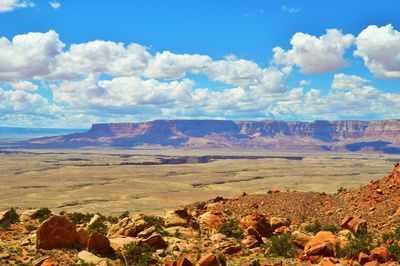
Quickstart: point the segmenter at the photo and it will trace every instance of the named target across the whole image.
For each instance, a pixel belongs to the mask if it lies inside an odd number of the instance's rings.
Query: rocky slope
[[[88,132],[60,136],[39,138],[23,143],[22,146],[45,147],[71,147],[94,146],[109,146],[126,148],[160,146],[208,148],[224,147],[251,148],[261,148],[273,150],[318,151],[372,151],[390,153],[400,153],[400,120],[366,121],[322,121],[306,122],[258,121],[187,120],[158,120],[142,123],[124,123],[94,124]]]
[[[161,217],[138,214],[123,213],[120,217],[106,217],[99,214],[61,213],[57,215],[53,214],[47,209],[21,211],[9,210],[0,213],[0,265],[7,265],[145,265],[192,265],[207,266],[242,265],[400,265],[400,165],[396,164],[391,174],[380,180],[373,181],[366,186],[348,191],[341,191],[334,195],[322,193],[288,191],[284,192],[272,189],[263,195],[248,195],[244,193],[239,197],[227,199],[218,197],[206,202],[200,202],[168,211]]]

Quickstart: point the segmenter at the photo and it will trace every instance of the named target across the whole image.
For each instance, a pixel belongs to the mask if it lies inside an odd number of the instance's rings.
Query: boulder
[[[105,236],[96,232],[91,232],[91,233],[88,240],[87,246],[87,250],[91,251],[94,250],[95,250],[97,254],[104,255],[104,256],[110,254],[110,243],[109,239]]]
[[[243,239],[241,241],[242,245],[247,248],[250,249],[258,246],[259,245],[259,241],[253,236],[252,235],[248,235]]]
[[[155,233],[146,239],[142,240],[139,241],[139,244],[145,244],[153,248],[158,249],[163,249],[167,247],[168,246],[167,244],[161,236],[160,234],[156,233]]]
[[[292,242],[299,247],[304,248],[308,242],[310,242],[313,237],[312,235],[301,231],[294,231],[291,236]]]
[[[199,216],[199,220],[203,223],[209,225],[207,226],[212,227],[216,228],[222,224],[226,221],[222,213],[223,212],[216,211],[215,209],[211,209],[211,210],[206,212],[203,214]]]
[[[203,255],[198,262],[198,266],[220,266],[220,263],[218,261],[217,256],[211,253],[208,254],[204,255]]]
[[[379,265],[378,261],[374,260],[372,261],[370,261],[364,264],[364,266],[378,266]]]
[[[247,229],[251,228],[251,227],[255,229],[259,235],[259,236],[254,236],[258,238],[260,236],[265,237],[271,235],[273,231],[271,226],[264,215],[259,213],[255,213],[246,216],[242,218],[240,222],[240,226],[248,233],[252,234],[250,230]]]
[[[338,242],[337,238],[332,232],[328,231],[320,231],[307,243],[304,249],[304,251],[307,256],[320,255],[328,257],[332,256],[336,256],[337,252],[336,245],[337,247]]]
[[[290,225],[290,221],[288,219],[281,217],[271,217],[269,220],[270,224],[272,228],[272,230],[274,230],[280,227],[284,226],[288,226]]]
[[[376,260],[380,263],[384,263],[390,261],[391,257],[391,255],[386,247],[382,246],[381,246],[372,250],[369,257],[370,260]]]
[[[152,226],[144,230],[139,233],[138,233],[137,237],[140,238],[146,238],[153,234],[153,233],[157,232],[157,228],[154,226]]]
[[[369,261],[369,256],[366,254],[362,252],[360,254],[359,252],[358,258],[358,262],[362,265],[363,265]]]
[[[9,209],[11,210],[8,210],[0,212],[0,222],[2,222],[6,220],[10,219],[11,216],[13,212],[13,210]]]
[[[48,250],[58,248],[73,248],[75,242],[77,238],[77,233],[75,224],[63,216],[54,215],[47,220],[42,223],[37,230],[36,248],[41,249]]]
[[[80,250],[88,248],[87,247],[87,246],[91,232],[87,230],[83,229],[78,229],[77,232],[77,237],[75,245],[76,248]]]
[[[362,217],[355,217],[347,216],[342,220],[341,225],[342,229],[346,229],[350,230],[353,234],[357,236],[357,235],[364,234],[367,232],[367,224],[366,220],[361,218]]]
[[[135,237],[142,231],[148,227],[147,223],[142,219],[134,221],[133,221],[127,225],[124,229],[124,236],[131,236]]]
[[[179,226],[186,227],[190,226],[191,220],[192,222],[192,217],[186,208],[181,207],[174,210],[165,212],[164,219],[164,225],[166,228],[175,226]]]
[[[45,259],[42,263],[41,266],[58,266],[59,264],[56,260],[52,258],[47,258],[49,259]]]
[[[115,238],[111,238],[109,239],[111,248],[115,251],[119,251],[124,249],[125,246],[132,244],[138,244],[139,242],[140,241],[136,238],[132,237],[119,237]]]
[[[103,266],[107,266],[108,264],[106,259],[102,258],[99,257],[87,251],[80,251],[78,254],[78,259],[83,262],[89,265]]]
[[[177,262],[176,266],[193,266],[192,262],[188,259],[185,257],[181,257]]]
[[[95,214],[91,219],[88,224],[88,226],[92,225],[96,223],[101,222],[102,218],[99,214]]]
[[[21,213],[20,218],[20,220],[24,222],[32,220],[37,218],[38,209],[33,209],[29,210],[25,210],[25,211]]]

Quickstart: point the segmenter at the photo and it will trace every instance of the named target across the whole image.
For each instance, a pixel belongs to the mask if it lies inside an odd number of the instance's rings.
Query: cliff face
[[[120,123],[94,124],[88,132],[69,135],[37,139],[30,142],[32,144],[65,144],[72,143],[76,146],[89,144],[102,146],[106,145],[115,146],[133,147],[142,145],[185,146],[189,143],[191,147],[218,147],[222,146],[229,147],[257,147],[274,149],[274,145],[281,148],[301,150],[303,142],[307,142],[307,148],[319,150],[379,151],[400,152],[400,120],[364,121],[326,121],[302,122],[288,122],[271,120],[261,121],[198,120],[157,120],[141,123]]]

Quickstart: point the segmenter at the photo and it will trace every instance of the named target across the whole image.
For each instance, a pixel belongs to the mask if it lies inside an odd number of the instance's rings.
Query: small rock
[[[44,260],[41,265],[42,266],[58,266],[59,264],[56,260],[52,258],[47,258],[49,259]]]
[[[92,225],[96,223],[101,222],[102,218],[99,214],[95,214],[91,219],[88,224],[88,226]]]
[[[216,256],[215,254],[209,253],[210,254],[203,255],[198,262],[198,266],[220,266],[220,265]]]
[[[358,262],[362,265],[363,265],[369,261],[369,256],[366,254],[362,252],[360,254],[359,252],[358,258]]]
[[[383,263],[388,262],[391,258],[391,256],[387,248],[383,246],[379,247],[378,247],[372,250],[370,255],[369,258],[371,260],[376,260],[380,263]]]
[[[85,263],[89,264],[90,265],[107,266],[108,264],[106,259],[102,258],[99,257],[87,251],[80,251],[78,254],[78,259]]]

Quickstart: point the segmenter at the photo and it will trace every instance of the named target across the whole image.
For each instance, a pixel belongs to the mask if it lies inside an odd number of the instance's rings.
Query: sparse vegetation
[[[125,211],[122,213],[121,214],[119,217],[119,219],[123,219],[124,218],[129,217],[129,211]]]
[[[221,224],[219,228],[218,227],[218,232],[223,234],[227,236],[228,237],[232,237],[238,240],[239,240],[243,238],[243,229],[239,227],[239,220],[237,219],[230,219],[225,222],[226,223]]]
[[[155,226],[157,230],[162,230],[164,222],[163,218],[158,216],[150,215],[149,216],[145,216],[144,219],[147,224],[151,226]]]
[[[87,214],[76,212],[72,212],[74,213],[65,213],[66,217],[76,224],[80,224],[89,222],[94,215],[93,214],[85,213]]]
[[[9,230],[11,227],[11,225],[19,221],[19,216],[16,212],[15,208],[11,208],[5,218],[0,223],[0,229],[3,230]]]
[[[292,243],[290,234],[281,234],[283,235],[273,236],[269,239],[271,243],[270,242],[270,246],[268,250],[268,254],[274,256],[280,256],[288,258],[293,257],[296,253],[296,248],[294,244]]]
[[[88,228],[91,231],[96,232],[103,235],[107,235],[108,229],[107,225],[101,220],[99,220],[89,225]]]
[[[151,262],[154,251],[150,246],[146,245],[138,245],[132,244],[125,246],[125,248],[119,253],[117,255],[121,260],[125,262],[125,266],[126,265],[147,266]]]
[[[304,227],[304,229],[307,233],[308,232],[315,234],[321,231],[329,231],[336,234],[340,230],[340,226],[331,224],[322,224],[317,220],[316,220],[311,224],[309,224]]]
[[[353,258],[357,258],[358,254],[362,252],[367,253],[374,248],[373,242],[373,238],[372,234],[368,233],[363,234],[365,235],[361,235],[358,237],[351,237],[350,235],[349,244],[344,247],[340,249],[338,253],[339,257]]]
[[[346,188],[342,187],[340,187],[337,191],[337,193],[345,192],[348,190]]]
[[[39,221],[40,222],[42,222],[46,220],[50,217],[51,213],[51,210],[50,209],[46,207],[44,207],[40,208],[37,212],[37,214],[36,214]]]
[[[400,226],[399,226],[395,228],[394,232],[390,233],[386,233],[382,235],[383,244],[388,248],[388,250],[393,257],[397,262],[400,262],[400,247],[399,243],[400,239]]]

